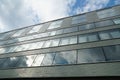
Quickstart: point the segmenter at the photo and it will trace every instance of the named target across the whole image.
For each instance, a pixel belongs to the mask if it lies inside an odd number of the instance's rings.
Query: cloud
[[[76,0],[11,0],[13,1],[9,0],[0,0],[0,25],[2,25],[2,27],[0,27],[0,31],[2,32],[18,28],[28,26],[33,24],[37,24],[38,23],[47,21],[60,18],[63,17],[68,16],[71,11],[71,7],[75,4]]]
[[[84,3],[85,4],[82,8],[80,7],[76,8],[75,13],[80,14],[78,13],[83,13],[91,11],[98,9],[100,9],[104,7],[108,4],[110,0],[85,0]]]
[[[37,1],[39,0],[26,0],[26,2],[32,10],[33,13],[34,11],[34,14],[37,14],[39,18],[40,18],[42,22],[51,20],[63,17],[68,16],[68,15],[71,10],[71,6],[73,6],[75,4],[76,0],[45,0],[39,1],[41,0]]]

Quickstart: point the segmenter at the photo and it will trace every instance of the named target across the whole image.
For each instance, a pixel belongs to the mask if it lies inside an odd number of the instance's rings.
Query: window
[[[100,39],[102,40],[115,38],[120,38],[120,31],[117,29],[113,30],[111,30],[99,32]]]
[[[115,24],[120,24],[120,18],[116,19],[113,20]]]
[[[75,64],[76,62],[76,51],[66,51],[64,52],[56,53],[55,60],[54,58],[53,65],[60,64]]]
[[[47,65],[52,65],[53,60],[55,56],[55,53],[48,53],[50,54],[45,54],[45,56],[41,64],[42,66]]]
[[[0,68],[4,68],[8,67],[8,63],[7,60],[9,58],[0,58]]]
[[[88,35],[88,39],[89,43],[91,41],[98,41],[99,40],[98,37],[97,33],[92,33]]]
[[[108,61],[120,60],[120,45],[114,45],[116,46],[111,46],[103,47],[106,57]]]
[[[61,20],[56,21],[52,22],[48,28],[48,29],[52,29],[60,27],[63,21]]]
[[[53,41],[52,39],[51,46],[58,46],[59,44],[60,39],[54,39]]]
[[[44,42],[45,41],[43,41],[35,43],[37,44],[36,49],[39,48],[41,48],[43,46]]]
[[[72,18],[72,24],[76,24],[88,21],[86,20],[86,18],[87,20],[86,15],[79,15],[81,16],[76,16]]]
[[[9,35],[15,32],[13,30],[12,32],[0,33],[0,38],[1,40],[7,37],[11,37]]]
[[[71,27],[73,28],[68,28],[64,29],[64,33],[68,33],[78,31],[78,27]]]
[[[99,40],[98,37],[97,33],[90,33],[92,34],[79,35],[79,43],[89,42],[94,41],[98,41]]]
[[[79,26],[79,30],[82,30],[91,29],[95,27],[94,24],[86,24],[88,25],[83,25]]]
[[[11,36],[14,37],[19,36],[24,33],[27,28],[25,29],[18,30]]]
[[[89,49],[84,49],[78,50],[78,63],[87,63],[98,62],[105,61],[105,57],[101,48],[91,48]]]
[[[95,23],[96,27],[101,27],[113,25],[113,22],[110,20],[105,21],[97,22]]]
[[[43,48],[50,47],[51,41],[52,40],[48,40],[47,42],[46,40],[43,46]]]
[[[70,36],[72,37],[68,37],[70,38],[69,43],[70,44],[76,44],[77,42],[77,36]]]
[[[85,35],[80,35],[79,38],[79,43],[87,42],[87,36]]]
[[[63,33],[63,29],[59,30],[58,31],[57,29],[56,34],[62,34]]]
[[[42,26],[43,25],[36,25],[38,26],[34,26],[28,33],[30,33],[39,32],[39,31]]]
[[[117,14],[114,9],[106,9],[104,10],[98,11],[97,14],[100,19],[103,18],[111,17],[117,15]]]
[[[31,55],[27,56],[20,56],[19,62],[16,64],[16,67],[30,67],[32,64],[37,55]]]
[[[56,34],[56,31],[51,31],[53,32],[49,32],[49,36],[52,36]]]
[[[69,44],[69,37],[65,37],[67,38],[61,38],[60,46],[61,45],[65,45]]]
[[[46,54],[40,54],[39,56],[38,54],[32,65],[33,66],[40,66],[45,55]]]

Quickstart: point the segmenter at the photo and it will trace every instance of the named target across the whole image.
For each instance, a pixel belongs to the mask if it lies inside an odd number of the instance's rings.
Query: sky
[[[110,7],[115,5],[119,5],[120,4],[120,0],[0,0],[0,33],[3,32],[9,31],[15,29],[21,28],[24,27],[41,23],[46,22],[48,21],[57,19],[70,16],[87,12],[103,8]]]

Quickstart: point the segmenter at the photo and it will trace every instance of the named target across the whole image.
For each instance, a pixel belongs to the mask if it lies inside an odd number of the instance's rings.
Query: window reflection
[[[40,54],[39,56],[38,54],[34,61],[32,65],[33,66],[40,66],[43,59],[45,55],[46,54]]]
[[[45,56],[41,64],[42,66],[47,65],[52,65],[53,60],[55,56],[55,53],[48,53],[50,54],[45,54]]]
[[[110,8],[112,9],[108,9],[102,10],[97,12],[97,14],[100,19],[103,18],[111,17],[116,15],[120,13],[117,13],[114,9]]]
[[[60,27],[63,21],[61,20],[56,21],[52,22],[48,28],[48,29],[52,29]]]
[[[29,32],[30,33],[38,32],[42,26],[43,25],[36,25],[38,26],[34,26]]]
[[[21,56],[19,61],[16,65],[16,67],[30,67],[31,66],[33,62],[36,57],[36,55],[31,55],[27,56]]]
[[[96,27],[101,27],[113,25],[113,22],[111,20],[107,20],[105,21],[97,22],[95,23]]]
[[[76,62],[76,51],[66,51],[64,52],[56,53],[56,54],[53,64],[75,64]]]
[[[120,60],[120,45],[114,45],[116,46],[111,46],[103,47],[106,57],[108,61]]]
[[[120,24],[120,18],[116,19],[113,20],[115,24]]]
[[[86,24],[88,25],[83,25],[79,26],[79,30],[83,30],[90,29],[94,28],[94,24]]]
[[[76,24],[80,23],[85,22],[87,21],[86,16],[87,15],[79,15],[81,16],[76,16],[72,18],[72,24]]]
[[[78,63],[87,63],[98,62],[105,61],[105,57],[103,53],[101,48],[93,48],[89,49],[86,49],[78,50]]]

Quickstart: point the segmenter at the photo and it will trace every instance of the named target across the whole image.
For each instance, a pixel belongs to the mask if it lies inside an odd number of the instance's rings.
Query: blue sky
[[[120,0],[0,0],[0,32],[3,32],[15,29],[32,25],[48,21],[64,17],[70,16],[87,12],[95,10],[112,6],[120,4]]]

